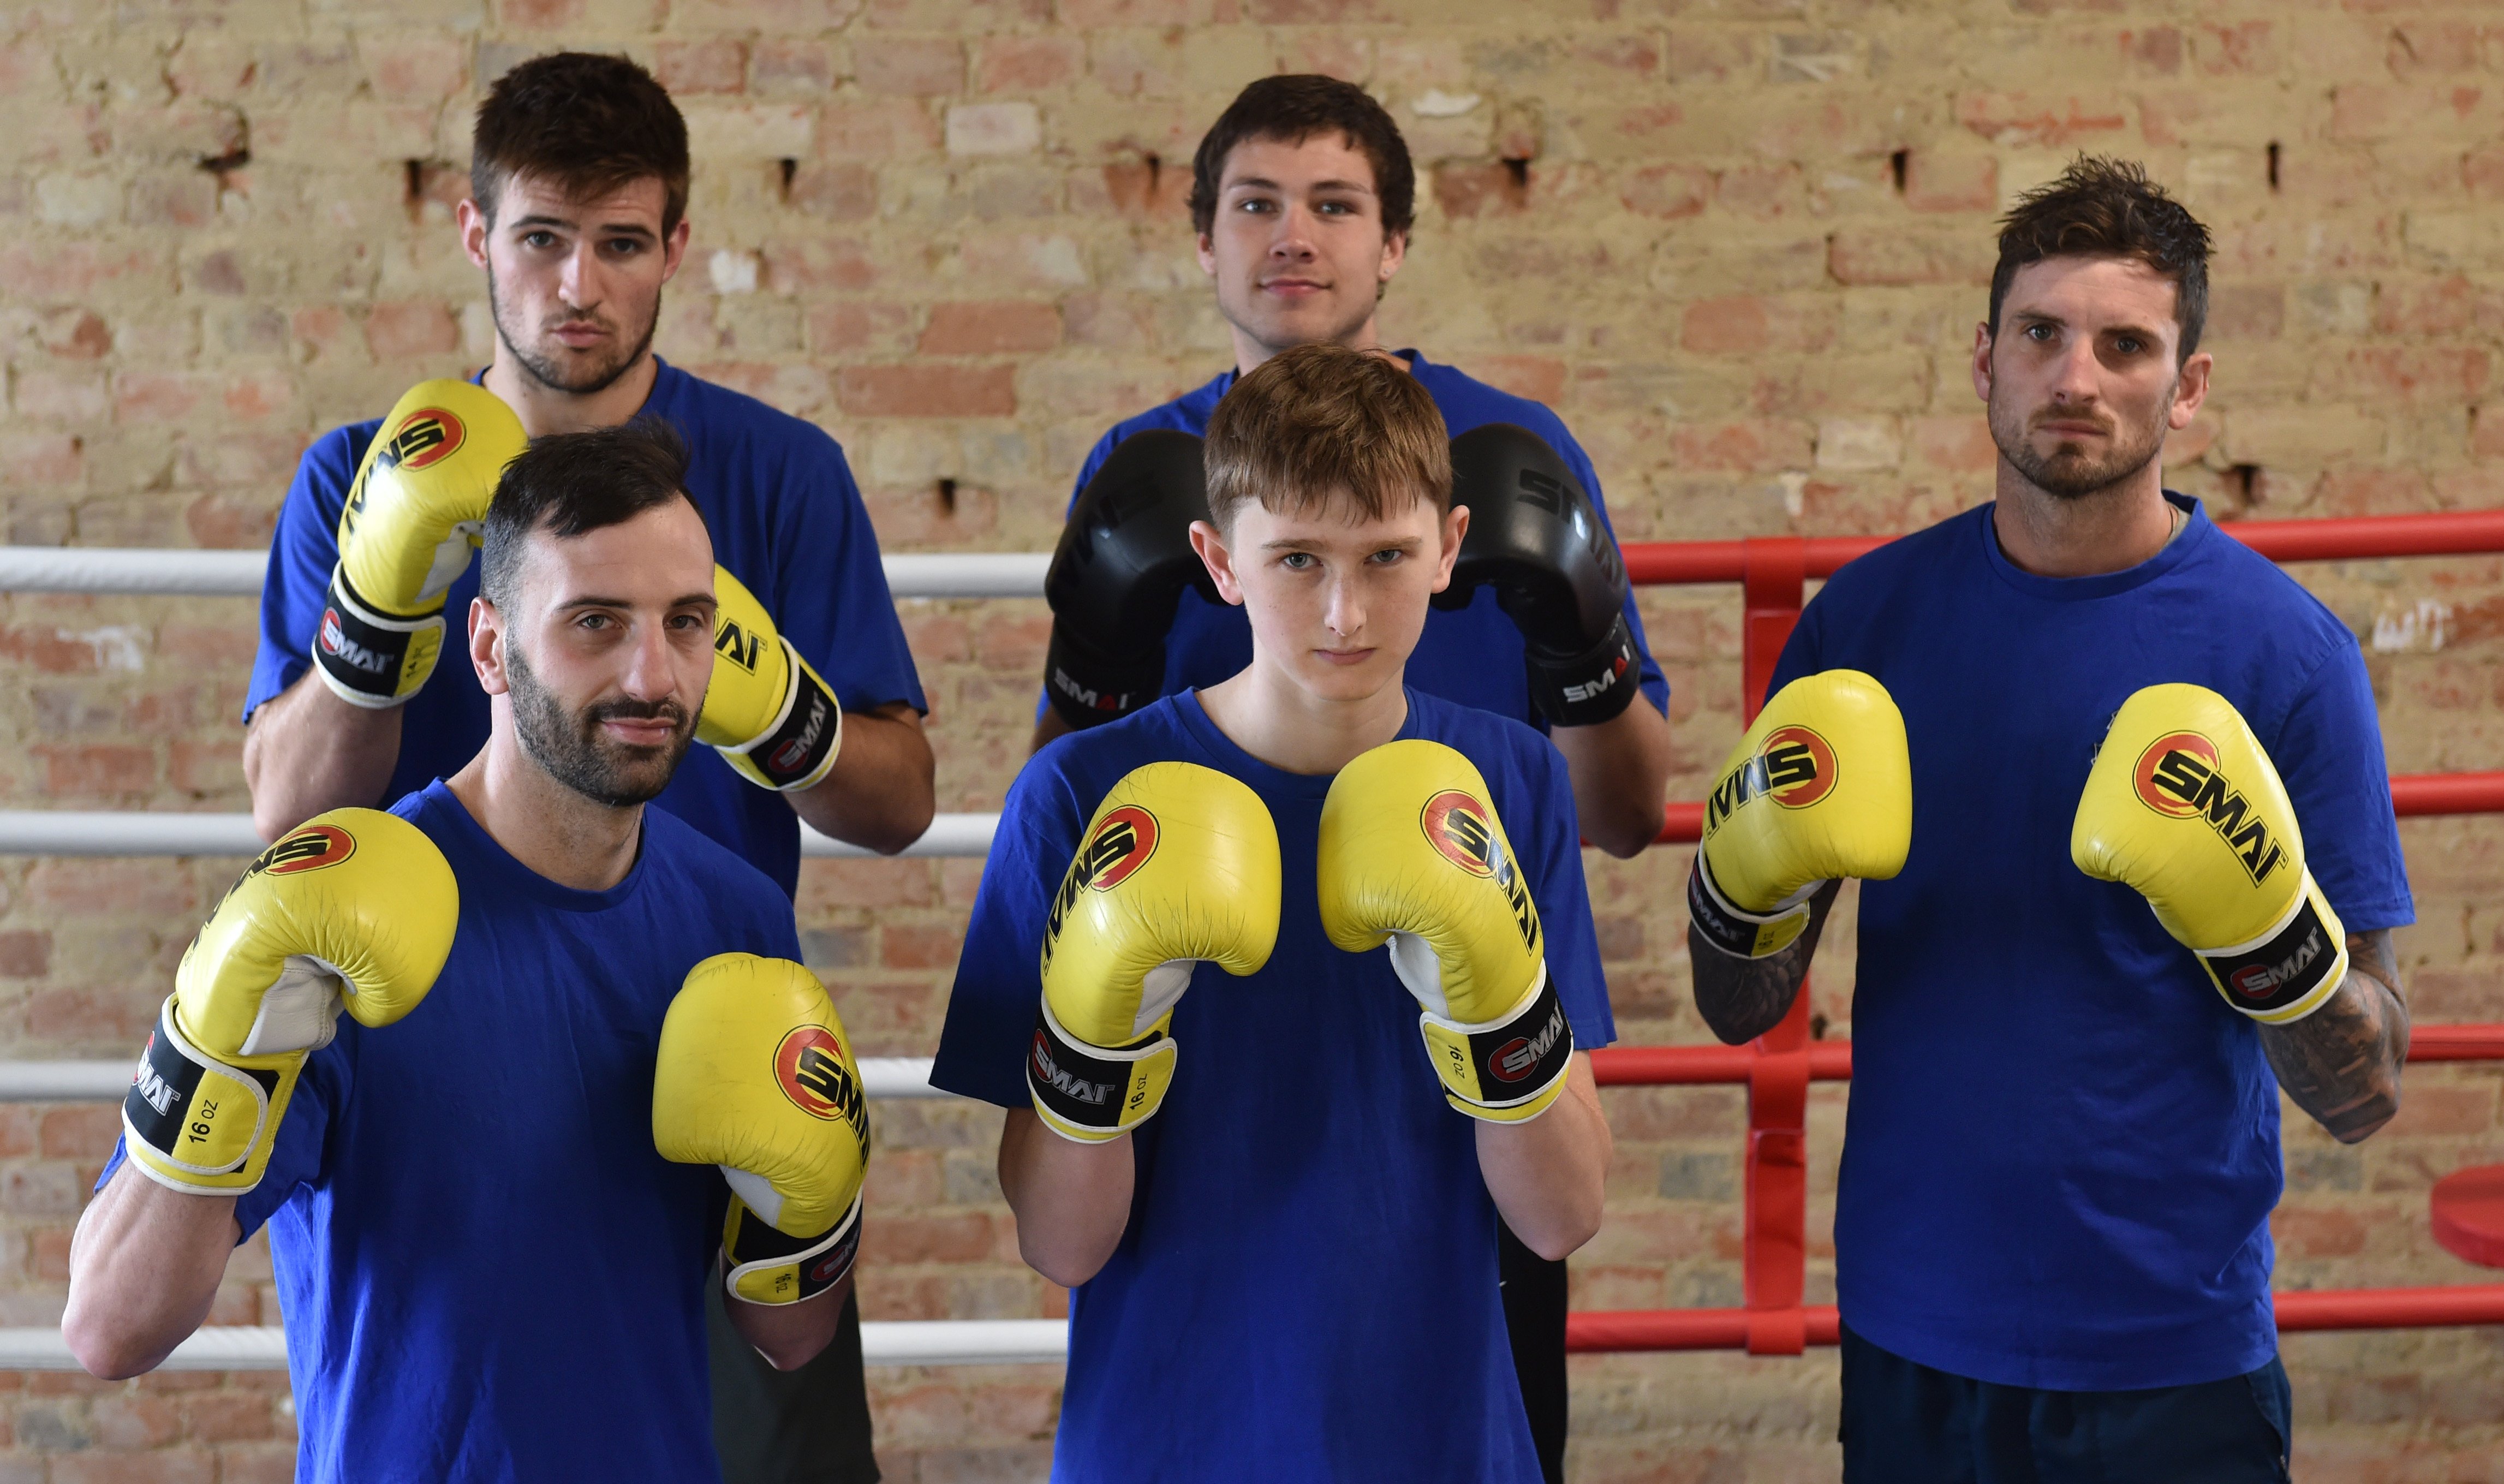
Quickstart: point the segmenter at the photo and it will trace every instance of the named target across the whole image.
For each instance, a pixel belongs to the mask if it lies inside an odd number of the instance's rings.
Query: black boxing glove
[[[1470,522],[1449,586],[1432,602],[1446,610],[1465,607],[1480,583],[1495,587],[1500,606],[1524,635],[1530,699],[1553,726],[1586,726],[1608,721],[1622,713],[1639,690],[1639,659],[1624,606],[1630,589],[1619,550],[1591,500],[1564,461],[1538,435],[1513,424],[1486,424],[1451,439],[1454,505],[1470,508]]]
[[[1193,521],[1208,519],[1200,438],[1178,431],[1151,430],[1132,434],[1118,445],[1074,502],[1048,570],[1044,592],[1055,617],[1046,665],[1046,691],[1057,713],[1075,730],[1127,716],[1161,697],[1165,664],[1165,643],[1183,589],[1196,586],[1212,604],[1221,601],[1188,536]]]

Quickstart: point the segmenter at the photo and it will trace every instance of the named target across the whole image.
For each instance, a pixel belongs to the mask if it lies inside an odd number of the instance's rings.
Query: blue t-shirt
[[[1411,689],[1549,729],[1529,699],[1522,635],[1501,608],[1493,587],[1480,586],[1464,609],[1431,609],[1419,642],[1408,661],[1404,678]],[[1547,441],[1574,471],[1605,526],[1610,520],[1597,476],[1585,453],[1551,409],[1473,379],[1453,367],[1432,363],[1412,349],[1399,352],[1435,401],[1452,437],[1492,422],[1523,427]],[[1164,695],[1217,684],[1249,667],[1252,656],[1250,626],[1242,608],[1207,600],[1189,588],[1183,593],[1168,636]],[[1193,392],[1115,426],[1097,441],[1082,466],[1072,495],[1072,504],[1121,441],[1143,430],[1173,430],[1204,437],[1210,414],[1237,378],[1231,369]],[[1648,650],[1644,626],[1630,592],[1624,610],[1639,656],[1642,694],[1666,715],[1669,690],[1666,679]],[[1038,701],[1038,717],[1049,704]]]
[[[1071,1294],[1071,1347],[1052,1477],[1060,1481],[1433,1479],[1442,1484],[1531,1484],[1541,1476],[1506,1336],[1497,1274],[1497,1215],[1478,1165],[1474,1122],[1448,1107],[1420,1039],[1417,1008],[1381,951],[1352,955],[1330,945],[1319,920],[1315,868],[1319,816],[1332,778],[1281,773],[1243,752],[1185,694],[1045,747],[1015,781],[981,881],[931,1080],[935,1086],[1009,1108],[1030,1106],[1024,1071],[1040,1003],[1038,957],[1047,906],[1097,804],[1123,776],[1153,761],[1190,761],[1240,778],[1268,805],[1280,839],[1283,909],[1274,951],[1262,971],[1241,980],[1202,963],[1172,1016],[1178,1066],[1160,1113],[1133,1135],[1137,1181],[1127,1230],[1106,1267]],[[1404,737],[1439,741],[1466,754],[1482,773],[1546,925],[1548,967],[1582,1050],[1614,1038],[1584,882],[1573,802],[1562,758],[1527,726],[1409,691]]]
[[[850,711],[900,702],[927,708],[889,593],[871,523],[839,445],[814,426],[662,362],[642,414],[667,420],[689,447],[688,492],[709,525],[716,562],[749,588]],[[244,716],[304,675],[337,553],[336,529],[348,490],[381,419],[334,429],[307,448],[280,514],[261,597],[261,638]],[[466,657],[465,622],[479,580],[474,560],[447,593],[445,654],[420,692],[405,705],[400,758],[378,804],[455,774],[486,744],[490,704]],[[693,747],[657,803],[765,873],[790,895],[796,888],[800,842],[798,819],[786,799],[742,779],[711,747]]]
[[[2213,1381],[2260,1366],[2275,1353],[2268,1220],[2281,1190],[2278,1089],[2254,1021],[2234,1011],[2132,887],[2087,878],[2070,860],[2071,821],[2095,753],[2123,700],[2148,684],[2188,681],[2220,692],[2244,717],[2285,780],[2314,878],[2351,933],[2408,924],[2414,917],[2369,681],[2353,636],[2295,582],[2175,496],[2191,523],[2154,558],[2122,572],[2061,580],[2022,572],[2000,551],[1988,503],[1877,550],[1839,570],[1802,614],[1771,683],[1841,667],[1880,679],[1902,710],[1911,753],[1914,815],[1910,852],[1900,876],[1861,886],[1853,1031],[1854,1070],[1835,1220],[1838,1292],[1844,1323],[1879,1347],[1935,1368],[1990,1382],[2063,1390],[2138,1389]]]
[[[438,781],[393,807],[443,850],[460,887],[460,918],[451,956],[426,999],[400,1022],[371,1030],[343,1016],[333,1044],[308,1057],[261,1185],[237,1203],[246,1236],[267,1222],[299,1426],[297,1479],[393,1484],[535,1484],[553,1479],[719,1479],[711,1421],[704,1294],[718,1244],[723,1184],[713,1167],[665,1161],[652,1144],[650,1111],[657,1043],[666,1011],[692,966],[718,952],[800,957],[790,904],[759,874],[666,812],[646,810],[640,857],[619,885],[598,893],[560,886],[516,862]]]

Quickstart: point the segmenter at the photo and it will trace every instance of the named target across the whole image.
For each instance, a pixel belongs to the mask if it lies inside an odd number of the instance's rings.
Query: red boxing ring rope
[[[1801,1303],[1805,1266],[1805,1101],[1809,1083],[1851,1078],[1850,1044],[1810,1039],[1807,983],[1781,1025],[1747,1046],[1619,1047],[1592,1053],[1594,1078],[1602,1086],[1742,1085],[1750,1090],[1743,1260],[1745,1307],[1578,1313],[1568,1316],[1567,1349],[1578,1352],[1743,1349],[1753,1354],[1800,1354],[1806,1346],[1838,1343],[1837,1310]],[[1891,537],[1773,537],[1693,543],[1630,543],[1621,550],[1635,584],[1742,583],[1744,589],[1743,677],[1745,717],[1753,720],[1780,651],[1802,606],[1806,578],[1824,577]],[[2279,563],[2504,553],[2504,510],[2240,524],[2219,528]],[[2504,1284],[2423,1288],[2289,1292],[2274,1297],[2280,1331],[2504,1325]],[[2403,817],[2504,811],[2504,772],[2393,777],[2394,812]],[[2504,1061],[2504,1025],[2414,1026],[2410,1061]],[[1670,806],[1658,843],[1692,844],[1701,835],[1701,804]]]

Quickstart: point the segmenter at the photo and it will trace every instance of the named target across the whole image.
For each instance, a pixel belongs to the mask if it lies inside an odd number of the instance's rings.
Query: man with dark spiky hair
[[[714,668],[693,753],[654,803],[748,861],[789,894],[797,885],[802,821],[837,839],[891,853],[922,835],[934,811],[932,755],[921,728],[925,702],[892,604],[868,515],[840,447],[819,429],[666,363],[650,351],[664,288],[686,258],[690,163],[684,121],[659,82],[628,58],[562,52],[523,62],[495,83],[476,115],[470,196],[457,210],[463,251],[483,271],[497,337],[493,362],[469,384],[424,383],[387,420],[337,428],[309,446],[282,510],[262,597],[261,641],[246,705],[245,769],[259,826],[270,839],[324,809],[382,804],[455,772],[488,736],[490,700],[467,665],[436,666],[447,615],[463,612],[478,588],[468,563],[498,466],[524,437],[611,427],[644,416],[674,426],[688,447],[686,492],[713,531],[721,601]],[[732,1331],[713,1303],[715,1427],[735,1484],[874,1480],[855,1312],[821,1358],[793,1376],[777,1373]]]
[[[1854,1081],[1835,1218],[1846,1479],[1856,1484],[1930,1484],[1947,1479],[2236,1483],[2286,1478],[2290,1401],[2273,1327],[2269,1217],[2281,1190],[2278,1092],[2346,1143],[2365,1139],[2396,1113],[2409,1024],[2390,931],[2414,920],[2370,684],[2354,636],[2321,604],[2161,482],[2166,436],[2193,422],[2208,392],[2208,231],[2134,163],[2084,157],[2008,215],[1970,369],[2000,453],[1995,500],[1847,565],[1802,613],[1768,693],[1827,672],[1857,673],[1895,700],[1910,757],[1909,846],[1899,872],[1862,886],[1853,1015]],[[1695,998],[1708,1024],[1734,1045],[1774,1026],[1793,1002],[1838,882],[1783,877],[1735,901],[1722,845],[1709,833],[1690,890]],[[1795,832],[1797,814],[1756,802],[1730,808],[1760,840]],[[1723,777],[1764,765],[1744,743]]]

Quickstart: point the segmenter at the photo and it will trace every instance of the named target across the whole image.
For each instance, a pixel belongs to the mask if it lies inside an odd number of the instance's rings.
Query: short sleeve
[[[323,1173],[332,1118],[347,1081],[345,1036],[308,1057],[283,1120],[261,1183],[239,1198],[235,1212],[239,1229],[238,1244],[251,1238],[298,1190],[318,1183]],[[126,1133],[118,1141],[93,1189],[100,1191],[127,1160]]]
[[[247,722],[260,706],[285,692],[311,668],[310,653],[337,555],[336,528],[348,488],[377,424],[344,426],[323,435],[306,448],[280,510],[261,589],[259,641],[242,715]]]
[[[1820,672],[1824,667],[1821,657],[1825,593],[1809,602],[1795,623],[1778,660],[1764,696],[1756,699],[1761,704],[1793,680]]]
[[[861,712],[900,701],[926,714],[928,707],[887,583],[875,532],[841,446],[813,427],[804,432],[778,538],[777,569],[766,586],[776,625],[828,683],[845,708]]]
[[[2360,933],[2406,925],[2416,920],[2370,680],[2355,642],[2344,634],[2297,697],[2270,751],[2295,808],[2309,868],[2349,933]]]
[[[1586,1052],[1610,1045],[1617,1037],[1602,966],[1584,872],[1578,817],[1567,770],[1550,748],[1547,766],[1530,769],[1530,785],[1543,795],[1525,824],[1533,840],[1533,890],[1547,940],[1547,967],[1574,1030],[1576,1049]],[[1506,818],[1506,829],[1519,853],[1523,846],[1514,819]]]
[[[1051,896],[1065,873],[1085,823],[1065,779],[1053,764],[1057,748],[1048,748],[1029,763],[1010,791],[978,888],[930,1080],[934,1087],[1012,1109],[1031,1105],[1024,1069],[1040,1004],[1039,954]]]

